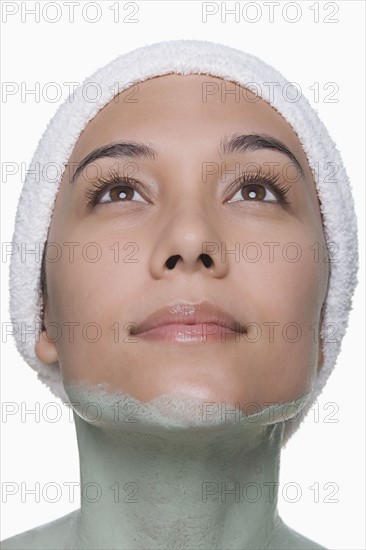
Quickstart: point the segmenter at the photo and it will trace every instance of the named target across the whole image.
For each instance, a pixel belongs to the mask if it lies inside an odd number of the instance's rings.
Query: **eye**
[[[138,192],[132,186],[128,185],[120,185],[113,187],[103,195],[99,201],[100,203],[111,202],[127,202],[133,200],[138,200],[141,202],[145,201]],[[141,200],[134,198],[136,194],[140,196]],[[108,194],[110,198],[108,201]]]
[[[275,175],[275,176],[264,174],[260,172],[253,174],[245,174],[236,182],[234,182],[233,186],[237,192],[235,194],[228,202],[229,204],[235,202],[260,202],[289,205],[290,203],[286,196],[289,189],[290,188],[281,186],[276,182],[280,175]],[[236,195],[239,198],[235,199]]]
[[[243,198],[250,201],[260,201],[269,197],[270,202],[277,202],[277,199],[274,194],[262,185],[258,184],[253,184],[249,185],[242,185],[241,187],[234,197],[240,193],[241,193]],[[233,202],[237,202],[237,200],[231,199],[229,203]]]
[[[142,191],[143,186],[139,184],[136,180],[126,177],[122,177],[118,175],[114,175],[109,179],[100,178],[98,181],[93,183],[93,188],[86,191],[85,195],[87,199],[87,206],[94,207],[99,204],[103,204],[115,202],[135,202],[133,201],[148,203],[148,201],[142,196],[143,190]],[[141,198],[135,198],[136,194]]]

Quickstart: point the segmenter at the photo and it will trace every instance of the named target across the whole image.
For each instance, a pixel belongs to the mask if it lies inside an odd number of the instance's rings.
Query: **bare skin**
[[[49,343],[41,337],[35,352],[45,363],[59,361],[64,381],[83,379],[95,383],[107,381],[142,400],[148,400],[177,387],[209,398],[262,404],[269,401],[283,402],[296,398],[310,390],[316,371],[321,365],[321,348],[309,326],[319,322],[328,280],[328,262],[314,262],[314,243],[324,244],[320,211],[314,182],[300,143],[288,123],[263,100],[254,103],[229,99],[223,103],[219,94],[202,103],[202,83],[209,79],[201,75],[169,75],[148,80],[139,85],[137,103],[122,101],[109,103],[85,128],[72,153],[69,163],[78,163],[96,147],[124,140],[148,142],[158,151],[157,160],[133,159],[122,160],[105,158],[97,161],[71,185],[70,170],[66,170],[56,200],[48,240],[59,244],[64,252],[59,262],[47,262],[47,284],[50,297],[44,321],[62,324],[71,320],[79,321],[81,327],[90,322],[99,322],[104,336],[92,344],[80,336],[80,329],[74,333],[78,344],[71,343],[67,329],[56,343]],[[171,361],[178,344],[163,346],[139,341],[138,345],[123,343],[131,323],[140,323],[153,311],[175,300],[199,301],[205,298],[228,310],[242,323],[255,322],[261,325],[264,335],[255,346],[246,341],[197,347],[192,355],[190,346],[182,345]],[[287,212],[278,204],[245,201],[239,193],[229,192],[232,185],[249,163],[279,162],[280,183],[292,186],[287,194],[292,204]],[[93,211],[86,208],[84,193],[91,185],[99,164],[105,178],[109,167],[118,165],[121,175],[128,175],[132,162],[139,170],[132,176],[147,185],[150,203],[135,194],[135,201],[99,204]],[[296,173],[287,157],[271,149],[222,157],[216,151],[217,143],[224,135],[266,133],[282,141],[298,158],[305,172],[305,182],[299,179],[291,185],[283,176],[287,171],[292,179]],[[241,254],[247,242],[259,243],[263,257],[257,262],[245,261],[257,252],[249,249],[238,262],[233,254],[214,254],[211,268],[205,267],[199,257],[205,242],[216,243],[231,252],[239,242]],[[81,256],[81,248],[89,242],[97,242],[102,250],[102,259],[92,264]],[[291,322],[299,323],[303,335],[295,345],[282,336],[282,327]],[[289,242],[296,242],[301,249],[302,258],[292,263],[281,253]],[[215,163],[221,169],[202,183],[202,167],[205,162]],[[120,345],[113,345],[114,331],[107,329],[117,321],[121,332]],[[75,250],[74,263],[69,262],[69,248],[61,244],[68,241],[80,243]],[[272,343],[264,322],[280,322]],[[164,263],[172,255],[181,255],[173,271],[167,268]],[[117,240],[120,244],[120,261],[116,262],[111,247]],[[267,242],[277,243],[271,263]],[[288,257],[294,258],[297,250],[288,248]],[[121,261],[131,254],[138,262]],[[137,243],[138,250],[132,245],[124,250],[123,244]],[[293,339],[297,333],[289,331],[288,340]],[[272,363],[271,372],[266,368],[270,359]],[[150,368],[145,366],[148,352]],[[236,202],[228,203],[235,196]]]
[[[138,85],[137,102],[129,102],[130,90],[126,90],[97,114],[80,135],[69,160],[70,169],[65,170],[55,204],[47,242],[58,243],[62,251],[60,261],[46,263],[48,293],[44,321],[62,326],[62,336],[55,341],[55,332],[45,330],[36,346],[38,359],[50,365],[58,360],[65,385],[84,380],[91,384],[109,383],[111,389],[126,392],[144,403],[163,394],[177,391],[213,402],[240,403],[242,408],[254,401],[261,409],[267,402],[284,403],[297,399],[311,390],[317,371],[322,365],[320,331],[322,306],[325,300],[329,274],[329,263],[314,260],[314,244],[323,252],[325,244],[315,183],[299,140],[289,124],[265,100],[254,101],[250,91],[245,95],[253,101],[237,101],[229,95],[224,102],[219,93],[202,102],[202,86],[208,82],[222,84],[221,79],[205,75],[168,75],[148,80]],[[195,345],[173,342],[150,342],[138,337],[138,346],[127,341],[132,323],[138,325],[153,311],[174,301],[200,302],[205,298],[229,312],[243,325],[250,323],[246,338]],[[217,149],[218,141],[236,134],[256,134],[274,137],[288,147],[303,167],[304,178],[296,177],[295,166],[286,155],[273,149],[223,155]],[[72,185],[70,180],[78,164],[95,148],[123,141],[143,142],[157,150],[156,158],[101,158],[80,173]],[[108,188],[99,195],[106,201],[91,208],[86,205],[85,191],[91,190],[99,174],[107,179],[111,165],[120,177],[129,176],[144,184],[144,189],[121,199]],[[264,172],[279,175],[278,183],[289,188],[286,196],[291,204],[286,208],[270,185],[259,183],[257,201],[241,193],[242,186],[232,187],[241,175],[252,171],[260,165]],[[23,540],[24,548],[42,547],[50,533],[58,533],[57,544],[61,544],[74,517],[73,513],[39,530],[34,545],[28,531]],[[280,527],[269,548],[322,548],[315,543],[285,527]],[[103,256],[96,262],[86,261],[80,250],[90,242],[98,243]],[[215,243],[220,251],[211,254],[212,264],[207,268],[202,261],[203,243]],[[89,342],[97,333],[92,330],[83,338],[80,327],[97,322],[103,335],[97,342]],[[295,343],[295,329],[282,330],[292,322],[301,328],[301,335]],[[66,242],[80,243],[75,249],[73,263]],[[173,270],[167,267],[166,261],[177,254],[179,258]],[[66,323],[79,322],[72,340]],[[119,242],[120,260],[116,262],[112,246]],[[109,328],[118,321],[119,339],[115,343],[115,332]],[[208,163],[218,169],[202,177]],[[262,255],[258,261],[248,261],[259,249]],[[137,262],[122,261],[133,251]],[[232,251],[239,246],[240,258],[221,250]],[[245,249],[246,243],[256,243],[257,249]],[[271,256],[268,243],[277,243]],[[263,335],[256,340],[258,325]]]

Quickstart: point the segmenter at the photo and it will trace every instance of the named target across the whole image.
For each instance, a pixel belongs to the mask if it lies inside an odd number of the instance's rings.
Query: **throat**
[[[205,403],[190,396],[168,394],[144,403],[126,394],[106,391],[104,386],[65,385],[70,401],[79,405],[73,407],[80,461],[81,506],[70,534],[70,548],[179,548],[184,549],[231,548],[271,548],[271,540],[278,524],[277,499],[281,445],[284,426],[284,411],[289,410],[288,403],[273,405],[256,414],[244,415],[236,405]],[[302,408],[305,396],[292,403],[292,410]]]

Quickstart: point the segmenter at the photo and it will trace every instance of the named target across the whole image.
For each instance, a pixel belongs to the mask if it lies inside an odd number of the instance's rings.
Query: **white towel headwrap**
[[[255,56],[222,44],[205,41],[184,39],[160,42],[139,48],[121,55],[86,79],[58,109],[41,137],[23,186],[17,208],[10,268],[10,315],[17,348],[27,363],[38,372],[38,378],[50,388],[53,394],[65,402],[69,401],[64,389],[58,363],[48,365],[39,361],[35,353],[35,343],[41,331],[42,299],[40,288],[41,261],[56,196],[65,166],[80,134],[91,119],[118,93],[134,84],[153,77],[170,73],[187,74],[209,74],[248,87],[275,108],[294,129],[306,155],[315,180],[323,221],[324,234],[327,244],[335,243],[339,246],[335,262],[330,263],[330,277],[321,335],[325,340],[323,348],[324,363],[318,374],[310,398],[297,422],[287,420],[283,443],[292,435],[321,392],[335,364],[347,326],[354,291],[358,282],[358,248],[357,223],[350,183],[338,151],[326,128],[303,94],[294,101],[288,91],[292,85],[278,71]],[[336,181],[329,177],[329,166],[333,162],[337,168]],[[337,327],[336,338],[327,338],[330,323]],[[27,251],[39,248],[39,255],[19,253],[21,246]],[[98,91],[98,99],[91,101],[86,92],[89,84],[90,93]],[[53,165],[57,174],[52,182],[50,172]],[[269,83],[279,83],[273,87]]]

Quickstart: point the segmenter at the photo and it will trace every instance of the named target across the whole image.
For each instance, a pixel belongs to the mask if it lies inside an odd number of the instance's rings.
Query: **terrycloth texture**
[[[357,223],[350,183],[338,151],[326,128],[303,94],[297,101],[291,101],[289,82],[276,70],[255,56],[218,43],[196,40],[172,40],[141,47],[118,57],[86,79],[74,92],[72,101],[68,99],[61,105],[47,127],[37,147],[30,168],[39,167],[36,173],[30,171],[25,180],[17,208],[13,241],[14,250],[10,265],[10,312],[17,348],[27,363],[38,372],[39,379],[51,388],[52,393],[66,402],[68,399],[63,387],[58,364],[46,365],[38,360],[34,350],[36,338],[41,330],[42,299],[40,292],[41,260],[57,192],[65,165],[80,134],[90,120],[118,93],[134,84],[152,77],[169,73],[188,74],[209,74],[244,86],[256,83],[256,93],[273,106],[290,124],[300,140],[316,182],[321,209],[326,242],[338,244],[337,261],[330,264],[331,272],[322,330],[324,339],[324,365],[320,370],[310,398],[298,422],[286,421],[284,444],[296,429],[321,392],[335,364],[348,323],[353,294],[357,284],[358,254]],[[97,101],[88,101],[83,92],[88,82],[97,83],[100,97]],[[28,251],[39,246],[39,255],[19,253],[22,245]],[[334,178],[329,177],[331,172],[327,163],[334,163],[338,170]],[[329,323],[337,328],[336,337],[330,338]],[[280,83],[271,94],[270,82]],[[53,175],[50,169],[52,165],[59,168]],[[95,92],[95,86],[91,85],[89,93]],[[47,171],[41,169],[45,165],[49,167]],[[116,91],[116,81],[120,85]]]

